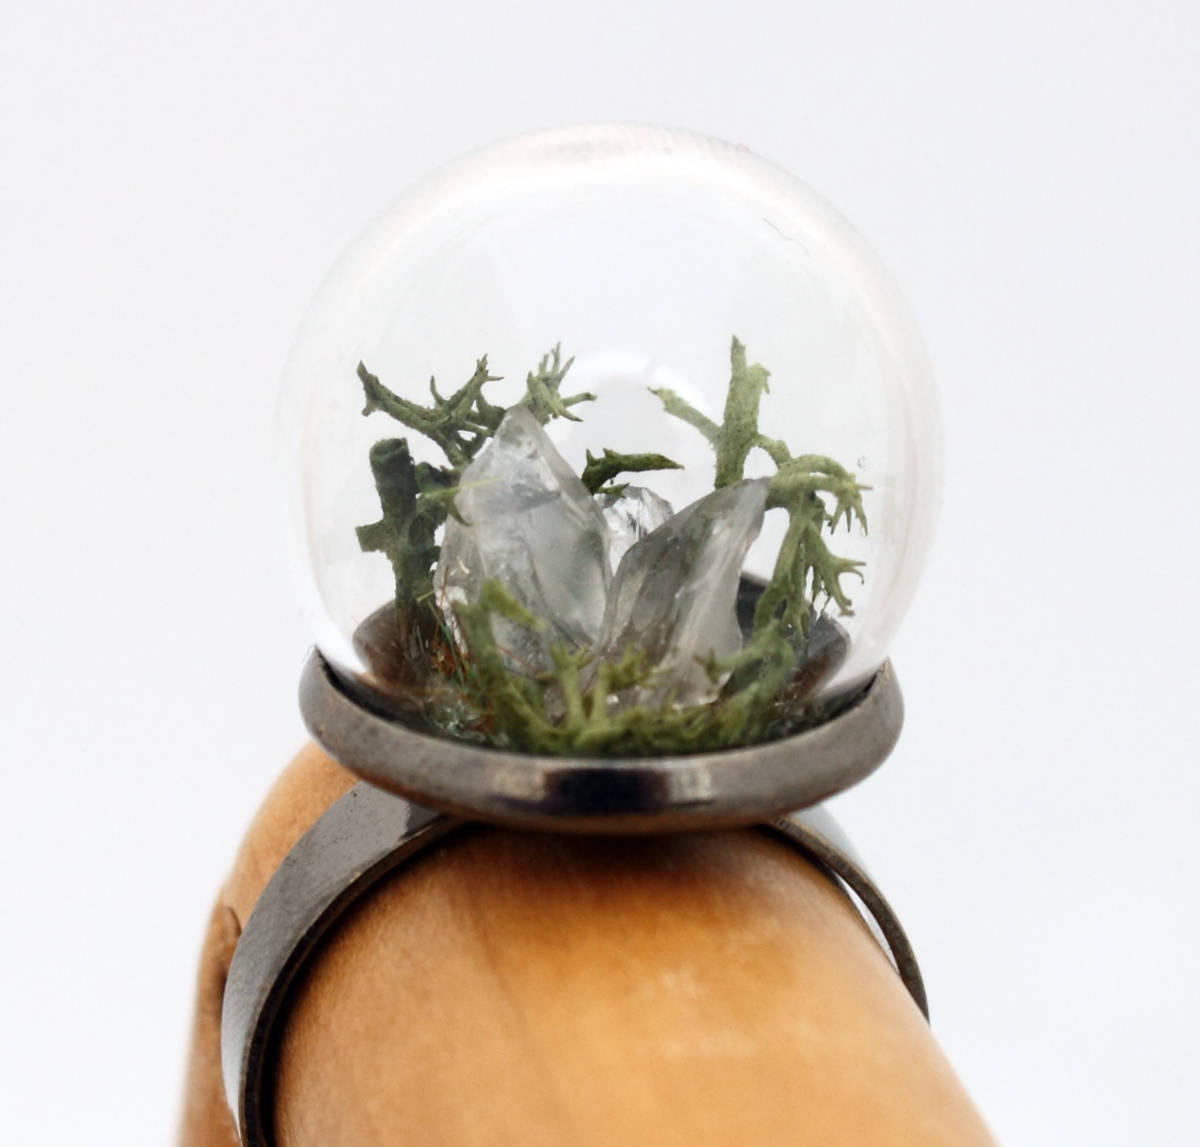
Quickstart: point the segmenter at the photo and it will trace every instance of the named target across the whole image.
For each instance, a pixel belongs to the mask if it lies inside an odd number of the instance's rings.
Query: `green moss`
[[[441,681],[428,715],[434,728],[453,725],[459,734],[498,746],[540,754],[606,757],[687,754],[761,741],[800,728],[814,717],[815,709],[783,699],[780,692],[795,672],[796,648],[773,631],[756,636],[730,662],[709,664],[714,680],[729,674],[729,683],[715,702],[678,708],[667,699],[660,705],[612,705],[611,697],[653,684],[655,674],[638,649],[627,648],[617,660],[594,663],[590,651],[572,652],[558,645],[549,649],[550,668],[537,676],[511,671],[496,641],[491,621],[498,617],[541,633],[545,624],[522,608],[496,579],[486,579],[477,601],[453,608],[465,647],[452,678]]]

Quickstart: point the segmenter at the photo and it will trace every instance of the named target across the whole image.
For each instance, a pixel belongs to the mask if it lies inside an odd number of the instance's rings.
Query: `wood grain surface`
[[[791,847],[758,830],[652,838],[613,839],[522,834],[477,827],[454,835],[397,872],[341,922],[297,990],[285,1023],[276,1078],[276,1134],[280,1147],[393,1147],[570,1144],[579,1145],[939,1145],[969,1147],[993,1143],[892,967],[841,892]],[[301,833],[354,780],[311,746],[286,771],[255,819],[214,915],[203,957],[180,1147],[234,1147],[237,1141],[220,1091],[216,1052],[222,978],[239,929],[270,874]]]

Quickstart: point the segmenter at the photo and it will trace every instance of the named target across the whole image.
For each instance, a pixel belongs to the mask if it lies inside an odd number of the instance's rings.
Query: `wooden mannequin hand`
[[[993,1143],[895,972],[851,905],[829,878],[788,846],[754,830],[642,838],[559,837],[478,827],[453,836],[399,869],[341,922],[296,991],[283,1031],[275,1080],[275,1131],[279,1147],[399,1147],[489,1145],[795,1145],[866,1147],[918,1144],[975,1147]],[[218,1036],[224,976],[241,926],[275,868],[307,828],[354,783],[354,778],[311,745],[286,770],[254,820],[214,913],[203,955],[181,1147],[237,1147],[220,1083]]]

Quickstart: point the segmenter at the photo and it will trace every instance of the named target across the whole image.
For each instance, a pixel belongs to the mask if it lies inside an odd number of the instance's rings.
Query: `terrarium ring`
[[[848,223],[808,187],[743,148],[686,132],[638,126],[587,126],[537,133],[481,150],[419,182],[369,228],[335,268],[311,307],[290,356],[279,410],[301,595],[317,641],[300,686],[303,715],[315,739],[363,780],[310,827],[270,880],[236,947],[225,992],[221,1049],[227,1092],[245,1145],[262,1144],[272,1035],[291,983],[340,913],[397,865],[470,820],[578,832],[666,832],[757,822],[795,844],[860,901],[919,1007],[925,1007],[919,973],[896,917],[817,803],[876,769],[897,741],[904,707],[886,654],[919,578],[939,499],[941,442],[931,373],[910,311],[882,264]]]
[[[411,799],[467,816],[545,827],[632,832],[746,822],[811,804],[859,780],[885,758],[899,731],[902,706],[886,652],[918,579],[938,502],[940,449],[932,376],[911,314],[887,272],[856,231],[808,187],[742,148],[685,132],[634,126],[589,126],[537,133],[484,149],[421,181],[363,234],[319,292],[290,357],[280,406],[302,591],[319,650],[304,677],[303,712],[316,738],[350,770]]]

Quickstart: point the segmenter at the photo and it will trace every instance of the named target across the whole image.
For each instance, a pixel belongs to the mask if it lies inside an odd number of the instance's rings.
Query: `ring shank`
[[[244,1147],[269,1147],[269,1100],[266,1069],[289,990],[319,942],[353,903],[364,897],[377,882],[414,855],[468,822],[407,801],[366,783],[359,783],[331,806],[302,837],[270,879],[248,920],[233,955],[226,983],[221,1028],[221,1060],[226,1096]],[[830,815],[818,806],[760,826],[786,839],[853,895],[920,1010],[927,1014],[921,974],[899,921]]]

